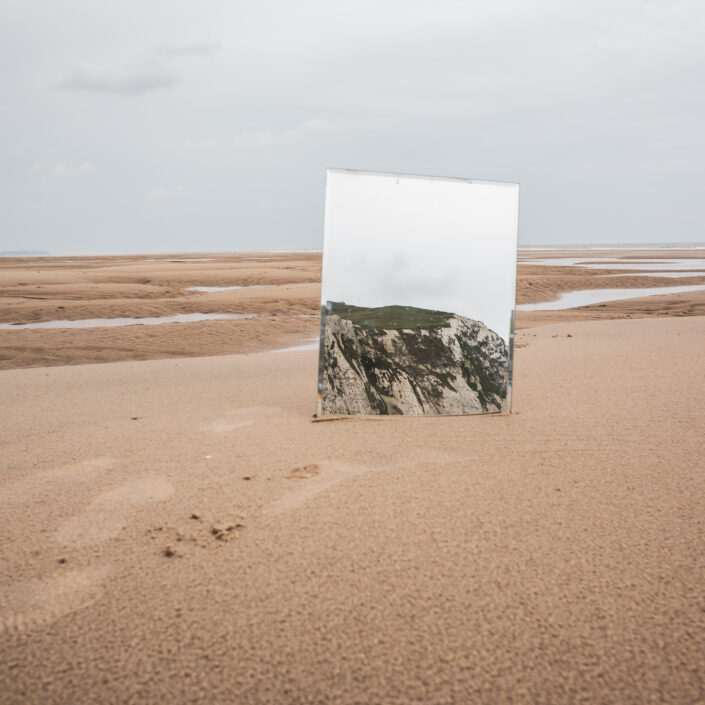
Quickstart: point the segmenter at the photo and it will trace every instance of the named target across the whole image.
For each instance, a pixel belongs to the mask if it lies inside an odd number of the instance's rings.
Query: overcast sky
[[[509,184],[409,177],[332,170],[327,181],[322,295],[321,302],[333,301],[368,307],[403,305],[455,313],[482,322],[509,342],[510,323],[515,300],[518,186]]]
[[[63,253],[283,249],[321,248],[326,166],[521,182],[520,244],[704,241],[705,201],[705,2],[637,0],[632,2],[383,0],[258,0],[254,2],[197,0],[0,0],[0,250],[32,249]]]

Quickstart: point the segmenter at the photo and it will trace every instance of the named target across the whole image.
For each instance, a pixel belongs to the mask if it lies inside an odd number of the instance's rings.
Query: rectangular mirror
[[[518,226],[518,184],[328,169],[325,209],[318,392],[318,416],[365,414],[397,414],[420,415],[497,413],[510,411]]]

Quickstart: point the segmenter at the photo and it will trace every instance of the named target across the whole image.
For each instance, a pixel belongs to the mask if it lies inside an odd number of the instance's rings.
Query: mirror
[[[334,169],[327,172],[323,260],[317,416],[399,414],[420,415],[497,413],[510,411],[518,226],[518,184]]]

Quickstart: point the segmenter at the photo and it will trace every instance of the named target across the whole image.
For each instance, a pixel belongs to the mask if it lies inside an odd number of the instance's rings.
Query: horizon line
[[[39,250],[8,250],[0,252],[0,258],[81,257],[137,257],[153,255],[160,256],[218,255],[259,254],[289,254],[322,253],[323,249],[315,248],[302,248],[298,249],[249,249],[227,250],[195,250],[185,251],[181,250],[161,251],[125,252],[91,252],[57,253]],[[559,249],[588,250],[592,249],[613,250],[658,249],[670,250],[679,249],[705,249],[705,241],[693,242],[639,242],[635,243],[621,242],[581,243],[534,243],[518,244],[518,251],[527,250],[550,250]]]

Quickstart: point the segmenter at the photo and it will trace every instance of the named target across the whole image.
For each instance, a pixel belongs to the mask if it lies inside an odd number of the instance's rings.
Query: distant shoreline
[[[322,253],[321,249],[265,250],[261,249],[251,250],[213,251],[202,250],[183,252],[141,252],[119,253],[54,253],[39,251],[34,252],[26,251],[10,251],[0,252],[0,258],[37,257],[66,258],[87,257],[166,257],[172,258],[182,256],[203,255],[224,255],[281,254],[311,254]]]
[[[518,251],[539,251],[562,250],[613,250],[617,251],[640,250],[698,250],[705,249],[705,243],[644,243],[628,244],[622,243],[597,245],[595,244],[533,245],[518,246]]]
[[[24,258],[39,257],[62,258],[91,257],[168,257],[202,255],[226,256],[230,255],[273,254],[322,254],[322,249],[292,249],[288,250],[276,249],[259,249],[251,250],[209,251],[205,250],[174,253],[170,252],[95,253],[67,253],[61,254],[42,251],[16,250],[0,252],[0,258]],[[519,245],[518,251],[558,251],[568,250],[595,251],[599,250],[616,251],[641,250],[705,250],[705,242],[693,243],[615,243],[589,244],[582,243],[567,244]]]

